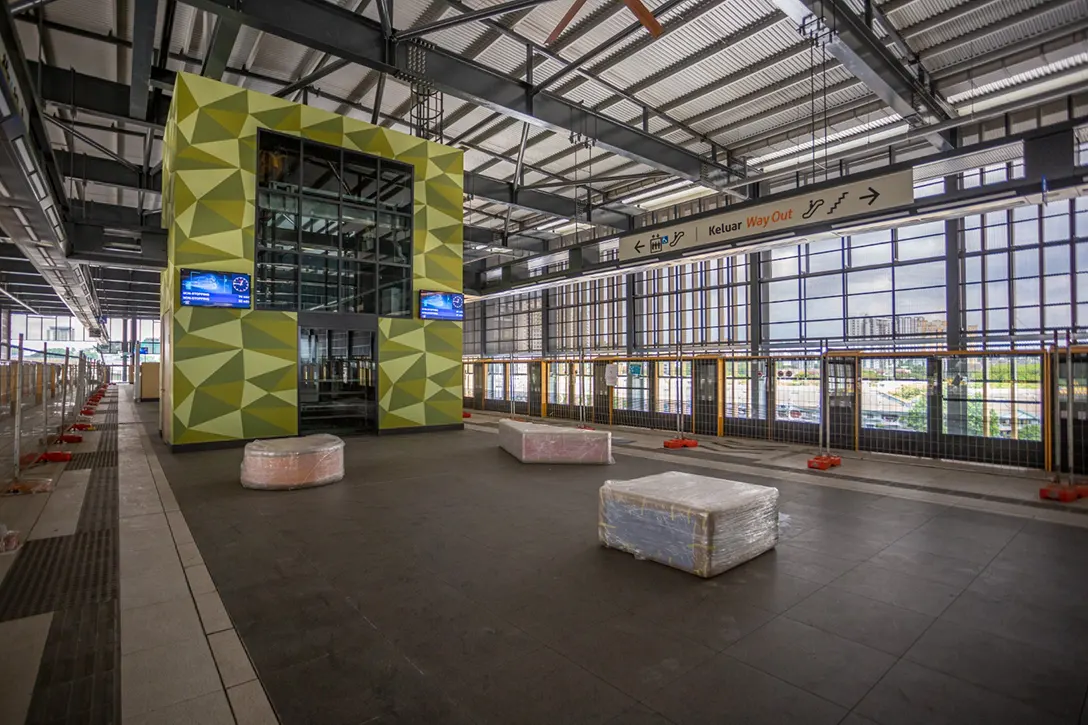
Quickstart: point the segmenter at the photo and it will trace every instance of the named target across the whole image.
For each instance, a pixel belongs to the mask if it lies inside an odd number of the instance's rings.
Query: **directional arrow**
[[[640,255],[643,247],[643,244],[641,240],[638,240],[634,246],[635,252]]]
[[[877,190],[870,186],[868,188],[869,194],[863,195],[858,198],[861,200],[868,200],[868,205],[871,206],[880,195]]]

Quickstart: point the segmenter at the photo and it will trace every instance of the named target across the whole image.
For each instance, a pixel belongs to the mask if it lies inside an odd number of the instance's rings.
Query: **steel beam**
[[[217,80],[221,80],[228,63],[241,26],[236,18],[228,16],[220,16],[213,31],[210,43],[201,67],[201,75]]]
[[[117,105],[127,103],[127,87],[123,85],[41,65],[42,99],[63,104],[65,95],[70,92],[77,93],[77,108],[115,119],[123,108]],[[57,150],[58,165],[66,176],[105,185],[161,193],[161,173],[155,172],[145,175],[137,168],[129,168],[111,159]],[[513,183],[466,172],[464,176],[465,193],[470,195],[548,215],[571,218],[574,213],[575,202],[564,196],[523,188],[515,195]],[[632,221],[630,215],[608,209],[593,209],[590,222],[623,230],[631,229]],[[85,78],[88,83],[88,92],[79,92]]]
[[[56,0],[13,0],[9,3],[8,7],[12,15],[17,15],[49,4]]]
[[[853,9],[842,0],[774,0],[775,4],[799,27],[812,27],[814,32],[828,33],[826,51],[863,83],[879,98],[910,123],[918,125],[927,122],[926,115],[930,115],[940,121],[952,118],[948,106],[919,76],[917,71],[906,67]],[[946,151],[952,148],[947,138],[939,134],[929,134],[926,138],[937,150]]]
[[[154,48],[159,0],[135,0],[133,22],[133,43],[131,59],[131,84],[130,89],[129,116],[136,118],[146,118],[150,93],[151,72],[154,61]]]
[[[440,20],[403,31],[394,32],[394,38],[399,41],[407,40],[420,37],[471,22],[484,20],[535,7],[553,0],[509,0],[508,2],[446,18]]]
[[[392,58],[387,55],[381,25],[332,4],[318,0],[279,0],[239,4],[234,0],[191,0],[189,4],[224,17],[231,17],[250,26],[352,61],[378,71],[395,73],[410,78],[408,53],[419,53],[426,69],[426,81],[442,92],[535,125],[565,132],[593,129],[598,147],[687,179],[712,184],[726,183],[731,178],[725,167],[714,163],[697,153],[605,116],[591,112],[579,104],[546,92],[535,93],[527,83],[497,73],[448,51],[415,42],[398,43]]]
[[[346,66],[350,65],[350,61],[342,59],[329,62],[317,68],[312,72],[284,87],[274,93],[275,97],[285,98],[298,91],[306,88],[329,75],[338,71]]]

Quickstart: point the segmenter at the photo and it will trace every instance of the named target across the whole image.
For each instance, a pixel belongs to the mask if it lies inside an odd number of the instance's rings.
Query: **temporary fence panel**
[[[647,357],[579,357],[536,360],[466,360],[465,407],[578,422],[585,425],[628,426],[682,435],[736,436],[818,447],[829,443],[832,448],[1068,471],[1071,450],[1074,469],[1083,469],[1088,457],[1088,348],[1069,347],[1052,350],[877,353],[832,351],[817,355],[773,356],[698,355]],[[1066,421],[1073,420],[1072,436]]]

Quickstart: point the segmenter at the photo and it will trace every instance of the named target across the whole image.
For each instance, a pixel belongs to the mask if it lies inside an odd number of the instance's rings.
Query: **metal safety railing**
[[[67,348],[63,351],[24,344],[21,334],[17,343],[0,343],[0,471],[0,477],[18,483],[28,467],[42,460],[43,456],[78,419],[88,397],[98,385],[108,382],[109,367],[88,358],[85,353]]]
[[[464,402],[465,408],[575,421],[600,426],[630,426],[685,435],[732,436],[814,447],[895,454],[1043,469],[1073,476],[1088,458],[1088,348],[1054,344],[1039,349],[992,351],[915,351],[902,353],[826,350],[818,354],[752,356],[742,355],[688,355],[617,357],[572,356],[525,359],[464,359]]]

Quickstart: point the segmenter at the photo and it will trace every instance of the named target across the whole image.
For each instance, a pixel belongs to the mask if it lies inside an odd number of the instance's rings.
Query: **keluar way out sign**
[[[670,252],[681,251],[718,243],[734,243],[763,234],[823,223],[832,223],[859,216],[905,206],[913,202],[913,174],[910,169],[899,172],[807,193],[802,192],[776,202],[770,202],[691,221],[678,220],[673,224],[635,233],[619,238],[619,257],[621,261],[651,257]]]

